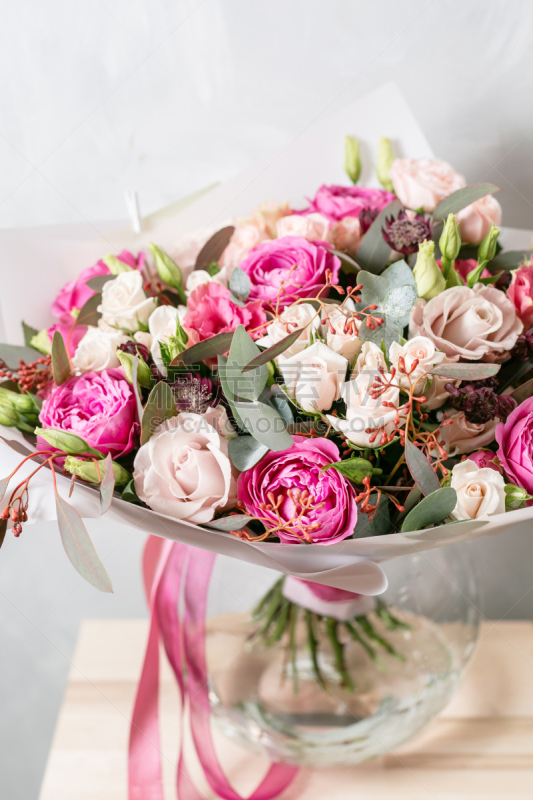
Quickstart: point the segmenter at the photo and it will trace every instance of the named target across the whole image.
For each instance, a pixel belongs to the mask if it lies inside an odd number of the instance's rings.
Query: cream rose
[[[278,363],[289,396],[295,399],[304,411],[311,413],[318,411],[329,410],[334,402],[340,398],[340,386],[344,381],[348,364],[347,359],[332,350],[326,345],[320,342],[316,342],[302,352],[287,358],[280,356]]]
[[[276,230],[277,238],[281,238],[287,236],[298,236],[313,241],[331,241],[329,222],[328,219],[319,213],[312,213],[308,215],[291,215],[283,217],[276,222]]]
[[[399,388],[389,387],[377,398],[371,397],[371,393],[375,372],[364,370],[356,378],[344,384],[341,389],[341,395],[346,404],[347,409],[345,421],[333,416],[326,417],[334,429],[344,434],[348,440],[360,447],[371,447],[376,448],[382,446],[382,434],[391,434],[396,427],[397,408],[399,404]],[[391,379],[390,374],[385,373],[382,380],[387,381]],[[383,405],[384,402],[392,403],[396,408]],[[400,425],[405,424],[405,418],[400,417]]]
[[[164,377],[166,376],[167,370],[162,360],[160,342],[168,342],[168,337],[176,333],[177,322],[179,315],[178,309],[171,306],[165,305],[157,308],[150,317],[148,322],[149,330],[152,340],[150,349],[152,357],[158,369]]]
[[[478,519],[486,519],[492,515],[503,513],[505,509],[505,482],[503,476],[496,470],[489,468],[479,468],[475,462],[467,459],[454,466],[451,477],[451,487],[455,489],[457,494],[457,504],[451,514],[452,518],[457,520]]]
[[[456,220],[460,227],[461,240],[466,243],[473,244],[479,244],[486,236],[490,228],[491,223],[497,226],[501,225],[502,217],[502,209],[500,203],[490,194],[467,206],[456,214]]]
[[[387,366],[384,355],[380,347],[373,342],[363,341],[360,352],[355,362],[353,372],[356,375],[364,371],[371,372],[375,375],[380,369],[387,370]]]
[[[450,357],[458,356],[464,359],[492,361],[501,360],[514,346],[523,326],[512,303],[503,292],[496,288],[479,283],[472,289],[465,286],[454,287],[446,290],[424,305],[416,304],[411,311],[410,334],[426,336],[433,341],[437,348]]]
[[[103,322],[114,328],[122,329],[128,332],[135,332],[145,325],[156,306],[155,298],[147,297],[143,289],[143,279],[141,273],[136,270],[131,270],[120,274],[105,283],[102,290],[102,303],[98,306],[98,310],[102,315]]]
[[[426,212],[430,212],[434,210],[440,201],[455,191],[466,186],[465,178],[454,170],[448,163],[440,159],[396,159],[391,166],[389,173],[395,193],[406,208],[414,210],[421,208]]]
[[[154,432],[149,441],[140,448],[135,458],[133,477],[136,491],[140,499],[153,510],[171,517],[200,524],[212,520],[216,511],[222,511],[228,504],[229,498],[235,496],[235,478],[228,455],[227,442],[201,415],[184,414],[167,421]]]
[[[276,238],[276,227],[279,220],[286,216],[292,215],[292,211],[288,202],[267,201],[261,205],[247,218],[239,222],[243,225],[253,225],[267,238],[271,239]]]
[[[362,238],[362,232],[361,225],[358,218],[348,216],[343,219],[333,223],[331,234],[334,247],[338,250],[345,251],[350,255],[355,257]]]
[[[348,299],[344,305],[344,310],[334,305],[327,305],[324,311],[322,319],[322,333],[328,346],[345,357],[351,363],[362,347],[363,341],[358,338],[358,332],[360,325],[360,321],[356,319],[351,312],[355,311],[355,306],[352,300]]]
[[[128,337],[113,329],[109,332],[90,325],[78,345],[72,363],[75,370],[80,373],[106,370],[120,367],[120,362],[116,354],[118,346],[128,341]]]
[[[303,351],[310,343],[312,335],[317,331],[320,325],[320,319],[314,306],[309,303],[303,303],[287,307],[280,316],[275,319],[268,327],[266,335],[258,340],[257,344],[267,348],[277,343],[299,328],[303,329],[299,337],[282,355],[287,358]]]
[[[466,419],[464,412],[460,411],[455,411],[448,414],[448,420],[451,420],[451,424],[442,425],[441,431],[445,449],[450,456],[454,456],[472,452],[476,450],[487,446],[495,439],[495,430],[499,420],[492,420],[483,424],[478,424],[470,422]]]
[[[389,349],[389,358],[391,363],[396,369],[396,376],[402,388],[409,388],[410,382],[416,394],[424,390],[427,374],[433,366],[443,363],[446,359],[445,353],[438,351],[433,343],[429,338],[422,336],[415,336],[402,346],[397,342],[393,342]],[[403,358],[406,370],[410,375],[402,375],[399,370],[399,358]],[[415,360],[419,361],[416,367],[411,373]]]

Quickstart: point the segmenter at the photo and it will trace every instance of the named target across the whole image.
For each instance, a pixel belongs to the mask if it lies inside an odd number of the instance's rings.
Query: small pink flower
[[[526,327],[533,325],[533,263],[521,266],[512,273],[512,280],[507,292],[507,296],[511,300],[517,311],[518,315]]]
[[[318,190],[314,198],[309,200],[310,204],[307,208],[295,213],[303,214],[320,213],[332,222],[342,220],[346,217],[353,217],[358,218],[361,212],[365,210],[380,211],[395,199],[393,194],[384,190],[365,187],[332,185],[328,186],[322,185]]]
[[[472,461],[480,468],[490,468],[497,471],[501,474],[502,473],[502,469],[495,454],[489,450],[481,450],[469,454],[468,459]]]
[[[187,305],[188,311],[183,320],[183,326],[187,329],[191,344],[210,338],[220,333],[234,331],[238,325],[243,325],[254,339],[264,335],[267,318],[262,306],[261,300],[256,300],[241,307],[234,304],[231,300],[231,292],[225,287],[219,284],[211,282],[197,287],[188,298]]]
[[[491,223],[497,226],[501,225],[502,215],[502,209],[500,203],[491,195],[489,194],[484,197],[465,207],[456,214],[456,220],[460,227],[461,240],[466,243],[473,244],[480,244],[487,234],[490,228]]]

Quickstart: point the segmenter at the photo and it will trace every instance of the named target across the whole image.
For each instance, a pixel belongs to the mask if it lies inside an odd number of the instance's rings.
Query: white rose
[[[321,342],[316,342],[304,351],[287,358],[280,356],[279,365],[288,393],[305,411],[312,413],[316,411],[329,410],[334,401],[338,400],[340,395],[340,387],[345,378],[348,365],[347,359],[332,350]]]
[[[402,346],[397,342],[393,342],[389,349],[389,356],[391,364],[396,368],[396,377],[402,388],[409,388],[409,380],[416,394],[424,389],[427,374],[433,366],[443,363],[446,359],[446,355],[437,349],[434,343],[425,336],[415,336]],[[412,368],[416,359],[419,363],[409,376],[400,374],[399,361],[400,357],[404,359],[405,367],[408,373]]]
[[[141,273],[135,270],[120,273],[116,278],[106,282],[103,287],[102,294],[102,303],[98,306],[98,310],[102,315],[103,322],[115,328],[119,328],[130,332],[134,332],[147,323],[156,305],[155,298],[147,297],[143,289],[143,279]]]
[[[344,310],[339,306],[329,305],[325,308],[322,323],[323,334],[329,347],[344,356],[351,363],[356,355],[360,352],[363,342],[358,337],[358,332],[361,322],[355,318],[352,313],[355,309],[353,302],[349,298],[344,305]]]
[[[364,341],[359,354],[354,365],[354,376],[364,371],[371,372],[376,375],[381,367],[386,373],[387,367],[384,355],[380,347],[372,342]]]
[[[178,309],[172,306],[165,305],[157,308],[150,317],[148,322],[149,330],[152,340],[150,351],[153,359],[158,369],[164,377],[168,373],[162,360],[161,353],[160,342],[168,342],[168,336],[176,334],[176,327],[179,314]]]
[[[72,361],[75,370],[82,373],[117,368],[121,365],[116,353],[117,348],[128,341],[128,337],[113,329],[109,332],[93,326],[89,326],[85,334],[79,343]]]
[[[455,489],[457,494],[457,503],[451,515],[454,520],[485,519],[492,515],[503,513],[505,509],[505,482],[503,476],[497,471],[491,468],[479,468],[475,462],[467,459],[454,466],[451,477],[451,487]]]
[[[276,224],[277,239],[287,236],[295,236],[304,238],[310,241],[318,241],[316,240],[331,242],[330,228],[328,219],[319,213],[312,213],[308,215],[292,215],[281,218]]]
[[[228,455],[227,442],[201,415],[187,414],[168,420],[153,433],[149,441],[140,448],[135,458],[133,477],[136,491],[140,499],[156,512],[175,518],[201,524],[211,520],[217,511],[223,510],[235,495],[235,478]]]
[[[345,435],[348,440],[360,447],[379,447],[383,445],[382,436],[391,434],[397,426],[397,409],[399,402],[399,388],[389,387],[377,398],[370,396],[376,372],[364,370],[356,378],[344,384],[341,388],[341,395],[347,406],[346,421],[329,415],[327,419],[334,428]],[[388,382],[391,378],[390,374],[385,373],[382,377],[383,383]],[[405,425],[405,418],[400,416],[398,425]],[[393,404],[395,408],[383,405],[384,401]]]
[[[145,346],[150,350],[152,345],[153,337],[149,332],[139,331],[134,334],[134,340],[138,343]]]
[[[320,324],[319,317],[315,308],[310,303],[301,303],[287,308],[268,326],[266,335],[258,340],[257,344],[267,348],[280,341],[299,328],[303,329],[297,340],[283,353],[286,358],[303,351],[309,345],[312,333],[316,332]]]

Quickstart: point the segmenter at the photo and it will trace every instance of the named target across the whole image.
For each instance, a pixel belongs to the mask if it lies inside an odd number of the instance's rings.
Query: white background
[[[514,227],[533,228],[532,67],[533,4],[524,0],[395,0],[363,2],[356,0],[172,0],[2,0],[0,7],[0,228],[124,217],[123,191],[137,188],[145,214],[195,190],[232,176],[275,149],[287,145],[318,119],[392,78],[404,93],[435,152],[452,163],[471,182],[490,180],[502,187],[503,220]],[[49,535],[8,540],[0,556],[0,782],[2,798],[17,800],[36,798],[79,621],[85,616],[140,616],[144,608],[139,585],[139,536],[111,530],[95,534],[95,543],[113,577],[115,595],[105,598],[80,582],[66,561],[52,526]],[[491,616],[532,616],[531,569],[533,546],[524,530],[471,546],[485,587],[486,609]],[[4,293],[16,263],[0,264]]]

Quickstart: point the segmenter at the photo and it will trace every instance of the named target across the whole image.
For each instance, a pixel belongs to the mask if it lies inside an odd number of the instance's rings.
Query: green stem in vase
[[[347,670],[344,655],[344,646],[340,641],[338,635],[338,622],[335,618],[328,617],[326,620],[326,629],[333,650],[335,661],[335,667],[341,679],[343,687],[348,691],[353,691],[354,687],[353,683]]]
[[[367,616],[356,617],[355,622],[361,627],[368,639],[373,641],[385,650],[388,654],[401,661],[405,661],[406,660],[404,656],[396,651],[394,647],[385,639],[377,633]]]
[[[289,621],[290,608],[292,604],[287,599],[283,598],[280,603],[278,608],[273,618],[277,618],[273,631],[265,640],[266,647],[269,647],[275,644],[281,639],[287,628]]]
[[[320,686],[325,689],[325,684],[318,662],[318,643],[316,638],[314,629],[313,618],[317,616],[305,608],[305,615],[307,631],[307,639],[312,661],[313,669],[316,679]]]
[[[292,604],[291,613],[289,641],[289,645],[291,661],[293,686],[293,694],[297,695],[299,690],[298,683],[297,654],[297,643],[296,639],[297,625],[300,608],[297,604]]]
[[[371,660],[375,662],[377,658],[377,655],[375,651],[372,647],[361,635],[355,628],[351,622],[345,621],[344,626],[348,631],[353,640],[360,644],[363,648]]]
[[[402,621],[392,613],[383,601],[378,600],[375,612],[378,617],[384,625],[389,631],[395,631],[399,630],[408,631],[412,630],[413,627]]]

